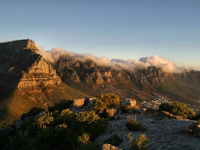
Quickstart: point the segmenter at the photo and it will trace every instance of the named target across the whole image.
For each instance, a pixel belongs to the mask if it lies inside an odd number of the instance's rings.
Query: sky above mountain
[[[2,0],[0,4],[0,42],[30,38],[47,50],[57,47],[61,47],[70,51],[81,53],[91,53],[98,57],[105,56],[109,58],[136,59],[143,57],[156,55],[174,62],[179,66],[193,67],[200,69],[200,10],[199,8],[200,4],[200,0],[113,0],[41,0]]]

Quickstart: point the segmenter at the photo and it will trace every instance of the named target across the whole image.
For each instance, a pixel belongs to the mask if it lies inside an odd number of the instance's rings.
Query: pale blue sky
[[[85,53],[91,53],[99,57],[104,56],[111,58],[136,59],[147,56],[156,55],[170,60],[181,66],[193,66],[200,69],[200,0],[0,0],[0,42],[13,40],[31,38],[38,44],[42,46],[47,50],[56,47],[60,47],[74,52]]]

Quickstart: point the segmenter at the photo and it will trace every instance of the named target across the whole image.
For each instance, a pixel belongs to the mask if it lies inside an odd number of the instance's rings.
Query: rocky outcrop
[[[198,99],[200,99],[200,95],[198,91],[200,90],[200,71],[186,71],[182,73],[169,73],[163,72],[161,68],[157,68],[152,66],[142,70],[130,71],[125,70],[122,68],[117,70],[111,67],[96,64],[96,63],[91,60],[80,60],[74,56],[66,55],[59,59],[54,65],[59,75],[65,83],[69,84],[75,88],[79,88],[85,92],[88,92],[94,95],[98,95],[102,93],[115,93],[123,97],[131,97],[140,100],[152,99],[160,95],[166,96],[176,100],[188,103],[194,103]]]
[[[6,119],[10,117],[16,119],[15,117],[19,117],[21,114],[26,112],[33,107],[39,107],[46,108],[50,105],[52,105],[60,100],[67,99],[72,99],[78,96],[86,96],[85,94],[79,91],[74,89],[63,83],[62,84],[61,78],[57,75],[56,71],[53,66],[49,63],[40,55],[39,51],[36,47],[35,43],[32,40],[29,39],[25,40],[14,41],[5,43],[0,43],[0,105],[2,106],[0,109],[0,121]]]
[[[123,149],[116,146],[112,146],[111,144],[105,144],[102,146],[102,150],[123,150]]]
[[[43,59],[35,45],[35,43],[31,40],[30,39],[26,40],[16,41],[5,43],[0,44],[0,77],[0,93],[5,94],[10,94],[13,90],[17,88],[19,89],[28,88],[33,89],[37,87],[43,88],[47,85],[60,85],[61,81],[60,77],[56,74],[56,70],[47,62]]]
[[[79,99],[74,99],[73,106],[76,107],[80,107],[84,105],[85,99],[83,98]]]
[[[20,88],[24,88],[31,87],[35,86],[44,87],[48,85],[59,85],[61,84],[61,80],[59,76],[56,74],[56,70],[53,69],[51,65],[49,65],[40,55],[33,65],[29,68],[28,72],[23,72],[22,78],[21,78],[17,87]]]

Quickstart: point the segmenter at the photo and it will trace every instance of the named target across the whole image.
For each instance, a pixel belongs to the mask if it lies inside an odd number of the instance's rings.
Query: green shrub
[[[51,126],[50,125],[54,120],[54,119],[51,112],[44,112],[43,115],[38,118],[37,123],[40,129],[41,128],[46,128],[47,126]]]
[[[96,113],[102,116],[102,117],[106,117],[107,116],[105,111],[107,107],[108,108],[117,108],[120,104],[120,100],[119,96],[118,96],[114,94],[102,94],[98,97],[97,96],[97,100],[94,102],[93,107]]]
[[[86,112],[82,112],[76,113],[76,119],[80,122],[88,122],[90,124],[95,121],[101,118],[96,114],[95,113],[94,111],[84,111]]]
[[[97,98],[99,99],[104,102],[105,102],[108,107],[117,108],[120,104],[120,97],[118,95],[114,94],[110,93],[112,94],[103,94],[105,95],[101,94],[100,97]]]
[[[51,112],[55,112],[53,111],[58,110],[60,112],[64,109],[66,109],[70,107],[70,105],[74,102],[71,100],[62,100],[58,103],[55,103],[54,106],[48,108],[48,110]]]
[[[166,111],[174,115],[179,115],[185,118],[191,118],[195,116],[196,115],[195,112],[186,105],[182,103],[176,102],[172,102],[168,103],[163,103],[159,106],[159,110],[162,111]]]
[[[121,106],[121,110],[123,113],[127,113],[131,110],[132,110],[133,107],[130,105],[124,105],[126,106]]]
[[[52,128],[46,127],[48,128],[40,128],[40,129],[35,131],[36,133],[37,134],[33,137],[28,134],[26,133],[28,132],[24,132],[20,134],[14,139],[12,140],[8,146],[9,148],[7,149],[23,150],[32,149],[30,150],[42,149],[40,150],[55,149],[63,149],[70,150],[74,147],[76,143],[77,135],[75,134],[70,130],[66,128]]]
[[[5,145],[9,142],[8,135],[5,133],[0,133],[0,149],[4,149]]]
[[[105,130],[107,125],[107,121],[106,123],[105,119],[101,119],[101,118],[95,121],[90,124],[87,124],[83,126],[82,132],[86,132],[90,134],[90,139],[93,140],[99,135],[103,133]]]
[[[88,144],[82,144],[79,146],[74,149],[76,150],[102,150],[102,146],[98,144],[90,143]]]
[[[188,133],[193,136],[198,137],[200,138],[200,120],[198,121],[193,122],[193,123],[190,127],[189,125],[189,129]]]
[[[108,143],[115,146],[119,146],[123,140],[123,139],[120,138],[116,135],[115,135],[111,137],[104,142],[104,143]]]
[[[78,142],[80,142],[82,144],[89,144],[90,142],[90,135],[86,133],[83,133],[82,135],[78,137]]]
[[[140,135],[140,137],[136,138],[135,137],[131,137],[131,133],[129,133],[128,136],[131,143],[131,150],[143,150],[147,149],[148,145],[148,140],[145,135],[145,134]]]
[[[62,110],[56,110],[52,112],[48,111],[44,112],[36,118],[36,117],[24,120],[24,122],[19,132],[17,131],[13,138],[8,142],[7,147],[9,149],[23,150],[30,149],[63,149],[67,150],[78,149],[85,149],[90,150],[97,149],[97,150],[101,147],[98,145],[92,144],[90,141],[94,140],[97,136],[101,134],[105,131],[107,124],[108,123],[97,114],[93,111],[74,113],[67,108]],[[3,139],[2,141],[1,142],[3,143]]]
[[[127,126],[128,130],[133,131],[142,131],[142,132],[146,130],[146,127],[143,125],[137,122],[136,120],[132,119],[127,122],[126,123],[126,128]]]
[[[21,119],[29,118],[33,118],[34,117],[43,111],[45,110],[40,108],[35,107],[31,109],[27,112],[29,113],[25,113],[21,115]]]
[[[93,107],[94,109],[97,114],[103,114],[105,109],[107,108],[107,107],[106,103],[101,100],[102,99],[97,99],[94,103]]]

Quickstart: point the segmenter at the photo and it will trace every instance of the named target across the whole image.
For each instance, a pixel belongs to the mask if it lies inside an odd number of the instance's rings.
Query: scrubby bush
[[[34,117],[43,111],[44,111],[44,109],[35,107],[31,109],[27,112],[29,113],[25,113],[21,115],[21,119],[30,118]]]
[[[89,112],[80,112],[75,114],[76,122],[76,124],[74,125],[76,129],[75,130],[80,132],[80,129],[82,133],[89,133],[92,140],[100,134],[103,133],[107,125],[107,122],[103,119],[98,116],[99,115],[94,113],[96,112],[92,111],[87,111]]]
[[[188,133],[193,136],[198,137],[200,138],[200,120],[198,121],[193,122],[193,123],[189,128],[189,129]]]
[[[127,126],[128,130],[133,131],[142,131],[142,132],[146,130],[146,127],[143,125],[137,122],[136,120],[132,119],[126,122],[126,128]]]
[[[54,120],[54,119],[51,112],[44,112],[43,115],[38,118],[37,123],[40,129],[41,128],[46,128],[47,126],[51,126],[50,125]]]
[[[82,144],[89,144],[90,142],[90,135],[86,133],[83,133],[82,135],[78,137],[78,142],[80,142]]]
[[[66,109],[70,107],[70,105],[74,102],[71,100],[62,100],[58,103],[55,103],[54,106],[48,108],[48,111],[53,112],[56,110],[60,112],[64,109]]]
[[[76,119],[80,122],[88,122],[86,123],[90,124],[95,121],[101,118],[96,114],[95,113],[94,111],[84,111],[86,112],[82,112],[76,113]]]
[[[101,94],[94,103],[93,107],[96,113],[97,113],[102,116],[106,117],[107,116],[105,111],[107,107],[108,108],[115,108],[119,107],[120,103],[120,99],[119,96],[118,96],[114,94]]]
[[[102,150],[102,146],[98,144],[90,143],[88,144],[81,144],[80,146],[76,147],[76,149],[74,150]]]
[[[118,95],[114,94],[103,94],[105,95],[101,94],[99,98],[102,99],[100,100],[106,103],[108,107],[117,108],[120,104],[120,97]]]
[[[95,145],[91,143],[99,134],[103,133],[108,123],[97,114],[93,111],[89,111],[74,113],[67,108],[62,110],[57,108],[52,111],[45,111],[41,114],[31,118],[24,120],[21,128],[16,131],[16,134],[9,142],[7,141],[3,142],[5,143],[0,145],[7,145],[7,149],[25,150],[28,149],[63,149],[67,150],[78,149],[83,149],[92,150],[93,148],[98,149],[100,145]],[[0,137],[1,139],[1,134]]]
[[[8,136],[6,133],[0,133],[0,149],[4,149],[5,146],[8,142],[9,141]]]
[[[107,108],[107,107],[106,103],[101,100],[102,99],[98,99],[94,102],[94,106],[93,107],[96,113],[101,114],[103,114],[105,109]]]
[[[101,134],[105,131],[107,124],[107,122],[105,121],[106,120],[101,118],[92,123],[84,126],[83,131],[84,132],[88,132],[90,135],[91,140],[94,140],[97,136]]]
[[[120,138],[116,135],[115,135],[111,137],[104,142],[104,143],[108,143],[115,146],[119,146],[123,140],[123,139]]]
[[[128,136],[131,143],[131,150],[143,150],[147,149],[148,145],[148,139],[147,139],[145,134],[139,135],[141,136],[137,138],[135,137],[131,137],[131,133],[129,133]]]
[[[8,149],[23,150],[31,149],[32,150],[37,149],[41,149],[45,150],[50,149],[64,149],[69,150],[73,149],[75,144],[76,144],[77,135],[73,133],[73,131],[66,128],[58,128],[49,127],[45,128],[40,128],[36,130],[33,131],[36,132],[34,136],[32,136],[27,133],[29,133],[28,131],[18,134],[16,138],[11,141],[8,146]]]
[[[121,106],[121,110],[123,113],[127,113],[133,109],[133,107],[129,104],[127,105]]]
[[[169,103],[163,103],[159,106],[159,110],[162,111],[166,111],[174,115],[179,115],[185,118],[191,118],[195,116],[196,115],[195,112],[184,104],[179,102],[171,102]]]

